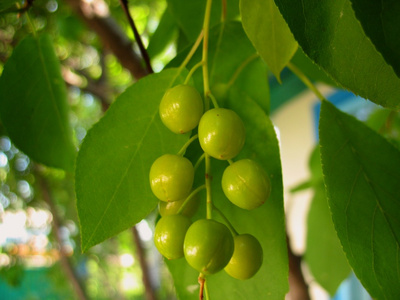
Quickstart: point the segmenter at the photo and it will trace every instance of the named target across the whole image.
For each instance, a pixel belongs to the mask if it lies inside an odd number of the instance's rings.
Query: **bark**
[[[301,268],[301,262],[302,260],[300,256],[295,255],[291,249],[289,238],[287,237],[288,256],[289,260],[289,294],[290,300],[309,300],[310,298],[309,292],[308,285],[305,281]]]
[[[60,230],[61,222],[59,217],[47,184],[45,180],[40,174],[36,174],[36,178],[38,178],[42,194],[44,200],[48,205],[53,217],[52,223],[53,231],[54,235],[59,246],[60,261],[61,265],[73,288],[79,300],[85,300],[89,299],[86,293],[82,283],[75,272],[72,264],[64,248]]]
[[[151,283],[149,268],[148,264],[146,259],[145,250],[142,244],[142,241],[139,235],[136,227],[132,227],[132,231],[136,248],[136,253],[139,259],[140,264],[142,271],[142,279],[145,289],[145,295],[147,300],[157,300],[154,290]]]

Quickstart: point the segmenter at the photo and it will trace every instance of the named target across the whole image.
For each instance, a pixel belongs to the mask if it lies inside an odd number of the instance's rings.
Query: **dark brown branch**
[[[50,193],[48,185],[44,178],[38,173],[35,174],[38,179],[41,191],[43,198],[49,207],[53,217],[52,224],[53,228],[53,232],[60,249],[59,251],[60,255],[60,262],[63,269],[65,273],[72,285],[77,296],[79,300],[84,300],[89,299],[84,289],[83,285],[77,276],[74,270],[71,262],[64,248],[60,230],[61,222],[52,198]]]
[[[142,280],[145,288],[146,298],[148,300],[156,300],[157,298],[151,283],[149,270],[148,265],[145,254],[145,250],[142,244],[142,241],[139,235],[136,227],[134,226],[132,229],[133,236],[136,247],[136,253],[139,259],[140,264],[142,271]]]
[[[78,0],[65,0],[82,19],[90,29],[97,33],[97,34],[102,41],[105,47],[111,50],[113,54],[117,57],[122,66],[129,70],[134,78],[139,79],[149,74],[149,73],[142,65],[140,57],[133,51],[132,43],[115,21],[115,20],[104,13],[101,13],[102,9],[96,8],[101,0],[94,1],[91,5]],[[100,3],[105,7],[106,3]]]
[[[139,47],[141,54],[146,65],[147,70],[149,73],[153,73],[153,70],[151,65],[150,58],[143,44],[141,37],[139,33],[132,17],[129,10],[128,4],[128,0],[120,0],[120,3],[126,15],[131,28],[134,34],[135,39]]]
[[[290,243],[289,237],[287,235],[287,243],[289,263],[289,295],[291,300],[309,300],[310,298],[308,287],[308,285],[305,281],[301,268],[301,257],[294,254],[291,248]]]

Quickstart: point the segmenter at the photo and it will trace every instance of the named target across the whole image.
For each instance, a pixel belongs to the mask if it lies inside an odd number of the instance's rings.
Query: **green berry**
[[[194,169],[192,163],[186,158],[178,155],[166,154],[156,159],[156,160],[151,167],[150,172],[150,185],[153,192],[158,199],[162,201],[177,201],[186,198],[191,191],[194,178]]]
[[[258,240],[253,236],[249,234],[242,234],[234,237],[234,251],[232,256],[228,264],[224,270],[231,276],[237,279],[244,280],[248,279],[252,277],[257,273],[261,266],[263,261],[263,251],[261,246]]]
[[[198,124],[203,112],[203,101],[198,91],[192,86],[181,84],[167,90],[162,99],[159,108],[160,117],[165,126],[175,133],[185,133],[195,128]]]
[[[198,271],[205,275],[213,274],[223,269],[228,263],[233,253],[234,248],[234,244],[232,235],[228,228],[223,224],[210,219],[200,219],[192,224],[187,231],[184,242],[184,253],[187,263]]]
[[[233,110],[222,108],[214,108],[205,113],[200,120],[198,131],[199,139],[200,144],[204,152],[215,158],[222,160],[230,159],[236,156],[241,150],[245,141],[245,128],[241,119]]]
[[[180,258],[184,256],[183,249],[183,244],[186,233],[191,224],[190,218],[182,215],[178,214],[176,215],[171,215],[163,217],[159,220],[155,228],[154,239],[155,245],[158,250],[162,255],[168,259],[176,259]]]
[[[228,166],[225,170],[222,177],[222,188],[227,198],[234,204],[241,208],[249,210],[257,208],[267,200],[270,194],[271,186],[268,175],[260,165],[254,161],[249,159],[242,159]]]
[[[177,214],[183,203],[185,202],[186,198],[181,200],[170,202],[168,202],[160,201],[158,205],[159,212],[162,217],[169,215]],[[199,206],[199,196],[197,193],[192,199],[191,198],[187,204],[186,204],[181,213],[182,214],[188,217],[192,217],[196,212]]]

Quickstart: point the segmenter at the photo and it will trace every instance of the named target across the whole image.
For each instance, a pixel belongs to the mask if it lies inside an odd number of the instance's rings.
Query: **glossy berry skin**
[[[177,155],[169,154],[165,154],[155,160],[155,161],[151,167],[149,176],[151,189],[155,195],[159,200],[168,202],[171,201],[177,201],[187,197],[191,191],[194,178],[194,169],[192,163],[187,158]]]
[[[190,218],[182,215],[178,214],[176,215],[171,215],[163,217],[159,220],[155,228],[154,237],[154,242],[156,247],[161,254],[168,259],[176,259],[180,258],[184,256],[183,249],[183,244],[186,233],[191,224]]]
[[[209,110],[204,114],[200,120],[198,131],[199,139],[200,144],[204,152],[217,159],[224,160],[230,159],[236,156],[241,150],[245,141],[245,128],[241,119],[233,110],[222,108],[216,108]]]
[[[223,269],[228,263],[233,253],[234,247],[234,243],[232,235],[228,228],[223,224],[210,219],[200,219],[192,224],[187,231],[184,242],[184,253],[187,263],[201,273],[205,275],[213,274]]]
[[[203,101],[198,91],[192,86],[181,84],[167,90],[163,97],[159,106],[159,111],[160,117],[165,126],[171,130],[172,132],[180,134],[185,133],[196,128],[203,113]]]
[[[240,280],[244,280],[248,279],[252,277],[257,273],[261,266],[263,261],[263,251],[261,246],[258,240],[253,236],[249,234],[242,234],[234,237],[234,252],[228,264],[224,269],[230,276]]]
[[[162,217],[169,215],[177,214],[180,208],[186,199],[186,198],[181,200],[170,202],[159,201],[158,208],[159,212]],[[192,217],[196,212],[199,206],[199,198],[197,193],[185,206],[181,213],[181,214],[186,216],[188,217]]]
[[[224,171],[222,178],[222,188],[227,198],[234,204],[241,208],[249,210],[255,209],[264,203],[270,195],[271,187],[270,181],[268,175],[260,165],[254,161],[249,159],[242,159],[228,166]]]

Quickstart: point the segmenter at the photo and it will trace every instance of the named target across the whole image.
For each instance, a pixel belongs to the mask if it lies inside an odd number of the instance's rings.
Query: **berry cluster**
[[[223,269],[232,277],[244,280],[253,276],[261,266],[263,258],[263,252],[259,241],[253,236],[249,234],[238,234],[227,219],[223,216],[228,224],[224,224],[209,218],[200,219],[192,223],[190,218],[195,212],[199,202],[197,193],[200,189],[193,190],[193,185],[195,170],[191,161],[181,155],[171,154],[165,154],[154,161],[150,171],[150,183],[152,191],[159,200],[159,210],[161,217],[156,226],[154,238],[155,244],[160,253],[168,259],[174,259],[185,257],[186,261],[203,276],[213,274]],[[266,201],[270,193],[270,182],[268,176],[261,166],[251,159],[243,159],[233,162],[232,158],[237,157],[245,142],[245,128],[241,119],[233,110],[216,107],[203,113],[203,102],[201,96],[195,88],[186,84],[181,84],[169,89],[162,98],[159,108],[160,117],[165,126],[175,133],[180,134],[188,132],[198,127],[198,138],[205,155],[221,160],[228,160],[230,164],[224,171],[222,179],[222,188],[227,198],[234,204],[241,208],[250,210],[258,207]]]

